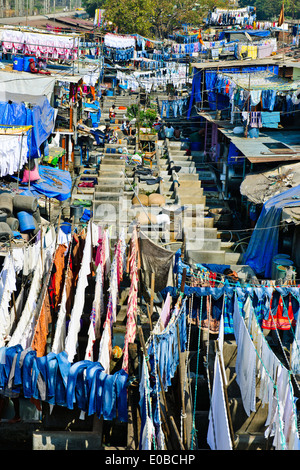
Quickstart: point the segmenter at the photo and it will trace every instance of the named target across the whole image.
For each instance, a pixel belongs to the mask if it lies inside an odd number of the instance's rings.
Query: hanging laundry
[[[129,264],[130,268],[130,274],[131,282],[127,304],[127,315],[126,330],[124,342],[123,355],[123,360],[122,367],[128,374],[128,347],[129,343],[133,343],[135,341],[136,333],[137,315],[138,301],[138,284],[137,261],[137,255],[138,249],[137,245],[138,241],[136,233],[136,229],[134,228],[131,241],[131,251]]]
[[[232,444],[230,434],[224,391],[225,384],[223,382],[220,363],[220,356],[216,355],[214,367],[214,375],[212,393],[211,405],[209,413],[209,424],[207,437],[207,441],[211,450],[232,450]]]
[[[87,232],[81,266],[79,274],[73,306],[65,344],[65,350],[67,353],[70,361],[72,363],[77,351],[78,334],[80,330],[80,319],[82,315],[85,299],[84,294],[85,290],[88,285],[88,276],[91,271],[91,261],[92,251],[90,231],[91,231],[91,221],[88,225]]]
[[[31,346],[37,353],[37,357],[45,356],[46,350],[47,341],[49,330],[49,325],[52,321],[49,297],[47,290],[45,296],[39,316],[35,329],[34,336],[32,341]]]

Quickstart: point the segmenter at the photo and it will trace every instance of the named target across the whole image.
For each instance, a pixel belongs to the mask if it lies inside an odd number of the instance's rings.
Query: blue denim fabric
[[[103,418],[106,420],[111,420],[115,417],[116,413],[116,389],[115,384],[116,378],[116,374],[114,375],[107,375],[103,389],[102,393],[101,402]]]
[[[169,348],[168,366],[168,370],[169,372],[167,378],[167,385],[171,387],[171,380],[174,376],[177,367],[179,362],[178,338],[177,333],[177,328],[175,323],[170,330],[169,339],[168,350]]]
[[[69,373],[67,385],[67,398],[66,402],[69,409],[73,409],[74,403],[78,402],[77,403],[80,409],[85,410],[87,406],[87,400],[84,380],[83,373],[86,369],[95,365],[90,361],[84,360],[77,363],[72,364],[70,368]]]
[[[175,117],[177,117],[178,111],[178,102],[176,99],[174,102],[173,100],[171,104],[174,116]]]
[[[5,353],[5,362],[4,364],[0,364],[0,388],[5,388],[7,385],[10,372],[14,358],[14,356],[19,353],[18,352],[23,350],[24,349],[20,345],[16,345],[11,347],[7,347]]]
[[[94,398],[91,394],[90,399],[90,404],[91,404],[89,412],[91,413],[92,409],[94,410],[99,418],[102,416],[103,412],[103,398],[104,392],[105,382],[108,376],[104,371],[98,370],[97,370],[95,376],[96,374],[96,392]]]
[[[178,101],[178,105],[179,115],[182,116],[183,109],[183,105],[186,104],[187,100],[181,99],[179,100]]]
[[[30,349],[23,350],[22,352],[19,352],[18,356],[19,356],[16,363],[14,378],[14,384],[17,385],[22,385],[22,369],[23,361],[25,356],[28,352],[29,350],[32,351],[32,348],[28,348]]]
[[[56,354],[55,354],[51,352],[46,357],[46,365],[47,383],[48,387],[47,392],[47,402],[51,404],[55,404],[56,402],[56,392],[57,374],[58,366]]]
[[[264,308],[264,303],[262,299],[260,299],[255,292],[252,301],[252,305],[254,309],[255,314],[258,324],[261,326],[263,318]]]
[[[68,361],[68,357],[67,352],[63,351],[56,356],[58,366],[56,384],[56,405],[67,406],[66,399],[68,378],[71,365],[72,364]]]
[[[32,396],[36,399],[46,401],[47,397],[47,391],[48,387],[47,380],[47,360],[46,355],[42,357],[36,357],[33,362],[32,373]]]
[[[170,109],[169,102],[166,100],[162,100],[161,115],[162,118],[163,116],[164,108],[166,111],[166,118],[169,118],[169,113]]]
[[[271,111],[275,110],[274,109],[275,104],[276,100],[276,91],[272,90],[263,90],[262,93],[261,97],[262,99],[262,107],[263,109],[267,109]]]
[[[162,383],[165,390],[167,389],[168,380],[169,374],[170,376],[169,361],[169,344],[170,334],[168,333],[164,333],[166,334],[159,335],[158,342],[156,347],[156,351],[157,355],[156,360],[158,361],[158,365],[160,372]]]
[[[95,363],[93,367],[87,369],[86,376],[87,387],[88,401],[88,407],[87,411],[88,415],[93,415],[96,411],[96,392],[97,380],[98,374],[102,372],[104,370],[102,365],[99,363]]]
[[[36,357],[36,351],[32,350],[31,349],[26,355],[23,361],[22,370],[23,392],[24,397],[27,398],[31,398],[32,396],[32,370]]]

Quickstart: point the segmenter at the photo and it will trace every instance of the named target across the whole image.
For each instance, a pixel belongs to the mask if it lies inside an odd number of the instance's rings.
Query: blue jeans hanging
[[[165,109],[166,111],[166,116],[168,119],[169,115],[169,104],[167,100],[162,100],[161,114],[161,118],[163,117],[164,111]]]
[[[177,117],[178,109],[178,100],[173,101],[171,102],[171,106],[173,111],[173,114],[175,118]]]

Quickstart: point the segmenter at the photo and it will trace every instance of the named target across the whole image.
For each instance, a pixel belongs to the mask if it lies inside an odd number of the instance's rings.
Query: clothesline
[[[235,309],[231,311],[233,331],[236,338],[238,350],[236,362],[237,381],[241,391],[244,406],[247,414],[256,411],[256,398],[257,394],[254,377],[259,373],[261,377],[261,385],[257,395],[262,399],[263,406],[269,403],[269,410],[266,422],[266,438],[275,436],[273,444],[275,448],[284,449],[290,449],[299,448],[299,442],[292,386],[290,378],[290,371],[283,366],[268,344],[258,323],[256,314],[248,301],[250,297],[240,297],[234,292],[232,305]],[[175,335],[168,338],[168,333],[172,332],[172,321],[176,322],[179,317],[178,310],[181,300],[185,303],[188,297],[184,296],[179,296],[173,311],[170,308],[170,303],[167,297],[159,319],[147,343],[149,359],[152,366],[158,364],[161,369],[161,374],[164,378],[166,390],[172,378],[174,370],[178,363],[174,351],[176,352]],[[149,411],[143,417],[144,426],[153,430],[148,436],[148,440],[143,440],[144,449],[151,449],[154,431],[161,424],[159,419],[155,417],[156,402],[153,402],[152,417]],[[140,387],[141,398],[153,390],[157,390],[158,385]],[[167,364],[168,348],[172,347],[172,364]],[[211,317],[209,315],[206,325],[210,328]],[[248,374],[242,372],[245,363],[247,366]],[[270,359],[276,366],[269,369]],[[254,371],[250,371],[250,355]],[[260,359],[260,367],[256,366],[256,358]],[[187,311],[184,311],[183,317],[188,320]],[[291,419],[294,427],[287,426]],[[189,315],[189,321],[193,320],[190,310]],[[248,326],[241,327],[246,320]],[[159,444],[159,434],[155,435]],[[198,328],[203,329],[202,321]],[[163,344],[160,349],[160,337]],[[218,413],[214,413],[216,419],[218,419]],[[267,387],[270,380],[271,388]],[[152,377],[154,372],[152,368]],[[288,408],[291,403],[292,407]]]
[[[120,421],[127,421],[128,342],[134,342],[135,332],[132,328],[132,315],[135,314],[134,298],[128,299],[128,328],[123,353],[123,369],[110,376],[109,364],[112,352],[111,335],[109,341],[100,342],[98,362],[93,360],[93,348],[95,341],[99,336],[104,304],[103,299],[104,291],[101,287],[105,279],[110,283],[109,291],[110,295],[102,339],[105,332],[105,324],[109,327],[108,333],[116,319],[116,310],[119,286],[123,275],[125,250],[126,246],[124,232],[120,235],[112,262],[110,262],[111,252],[109,230],[103,231],[100,243],[98,227],[91,220],[83,234],[84,246],[81,259],[79,248],[80,240],[72,231],[60,232],[56,236],[53,230],[44,235],[31,250],[31,268],[34,274],[28,298],[19,320],[7,345],[0,346],[0,388],[5,391],[12,388],[17,394],[22,384],[25,398],[33,398],[72,409],[75,401],[81,411],[81,419],[93,413],[110,420],[116,418],[116,412]],[[83,312],[84,292],[92,258],[92,249],[97,246],[97,271],[94,303],[90,318],[90,325],[85,359],[73,362],[75,355],[80,319]],[[62,296],[56,325],[52,351],[46,355],[48,328],[51,317],[49,313],[49,300],[53,308],[59,307],[60,295]],[[132,286],[135,286],[136,260],[134,256],[131,263]],[[43,263],[40,254],[46,235],[48,250],[44,249]],[[73,306],[68,305],[69,295],[72,291],[70,282],[73,283]],[[67,270],[63,285],[65,258],[67,253]],[[66,336],[67,315],[68,310],[71,314]],[[16,359],[16,369],[12,369],[12,357]],[[41,282],[47,273],[47,278],[42,290]],[[49,384],[57,381],[57,388],[53,389]],[[103,390],[102,396],[96,393],[100,386]],[[51,263],[55,263],[55,272],[52,272]],[[7,263],[12,262],[12,258],[6,257]],[[21,261],[18,271],[23,270]],[[55,290],[55,286],[60,289],[60,294]],[[21,380],[22,376],[27,377],[25,382]],[[50,275],[52,288],[48,284]],[[1,273],[0,275],[0,296],[1,294]],[[3,297],[2,308],[6,305]],[[84,370],[87,373],[82,381]],[[100,347],[104,345],[105,351]]]

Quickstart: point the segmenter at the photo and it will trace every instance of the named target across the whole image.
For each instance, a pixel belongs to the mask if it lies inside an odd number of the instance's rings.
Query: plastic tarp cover
[[[271,279],[272,263],[273,258],[278,252],[279,230],[279,225],[281,221],[282,211],[284,207],[300,206],[300,184],[278,195],[274,196],[264,203],[261,213],[258,219],[246,252],[243,257],[243,264],[247,264],[254,270],[257,275],[261,275],[268,279]]]
[[[70,173],[66,171],[58,169],[48,166],[39,166],[39,174],[41,179],[30,183],[30,190],[34,195],[38,196],[43,195],[49,198],[54,198],[60,201],[63,201],[71,197],[72,181]]]
[[[14,102],[29,102],[33,105],[37,104],[41,97],[46,97],[50,103],[53,92],[56,78],[54,77],[44,75],[32,74],[24,72],[16,73],[16,71],[10,72],[0,70],[0,101],[7,102],[5,101],[11,100]]]
[[[7,126],[23,126],[32,125],[32,130],[28,134],[28,139],[29,157],[36,158],[40,156],[39,147],[49,136],[53,130],[55,122],[55,110],[51,107],[49,102],[45,96],[44,98],[39,104],[31,108],[27,108],[24,103],[6,102],[0,102],[0,125]]]
[[[244,36],[245,41],[246,39],[245,33],[247,33],[251,36],[256,36],[261,38],[265,38],[270,36],[270,31],[268,30],[240,30],[234,31],[231,30],[227,31],[222,31],[220,34],[218,40],[222,40],[227,37],[232,35],[232,37],[241,35],[245,35]]]
[[[194,69],[192,84],[192,91],[190,97],[189,104],[189,108],[187,114],[187,118],[190,118],[193,105],[194,102],[201,102],[202,86],[202,71],[195,68]],[[215,84],[217,77],[218,72],[216,68],[213,70],[209,70],[205,71],[205,85],[208,97],[209,104],[210,110],[216,110],[216,97]],[[244,66],[240,67],[223,67],[219,69],[219,72],[228,73],[246,73],[257,72],[267,70],[271,70],[274,75],[278,75],[279,66]],[[218,109],[223,109],[228,107],[228,98],[226,95],[226,100],[218,93]]]

